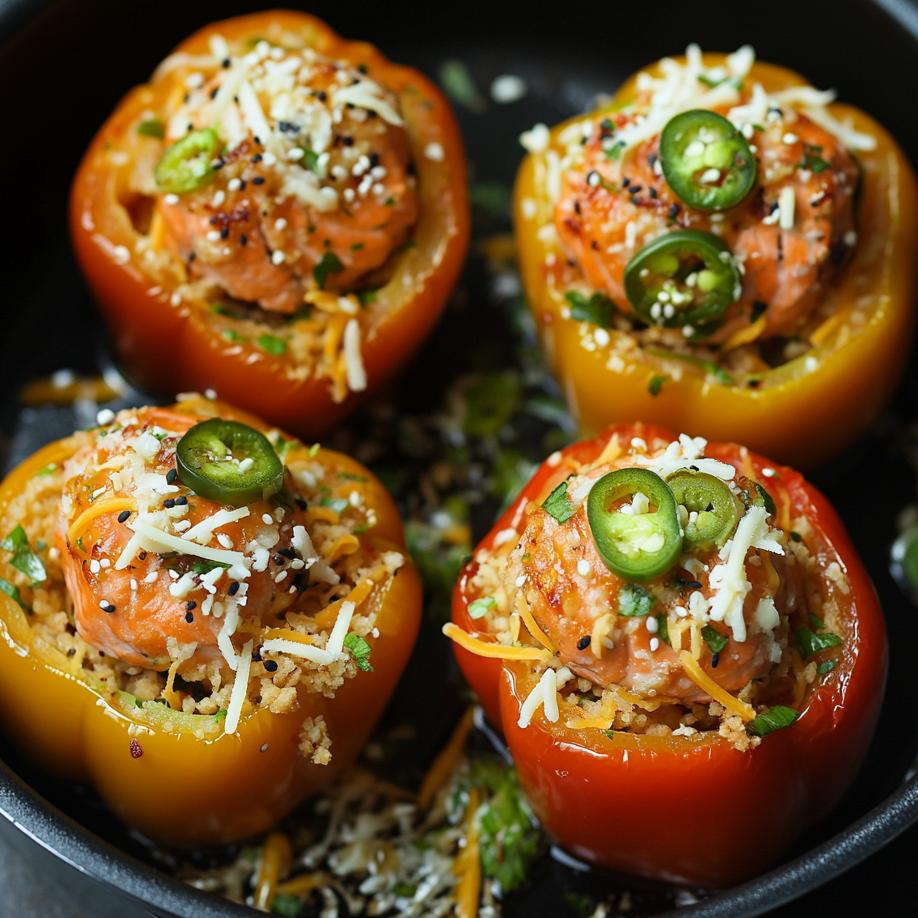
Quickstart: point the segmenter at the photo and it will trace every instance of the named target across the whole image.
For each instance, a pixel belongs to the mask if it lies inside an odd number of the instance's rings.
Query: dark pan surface
[[[610,92],[628,73],[666,53],[679,53],[690,39],[712,50],[731,50],[748,40],[762,57],[799,69],[818,86],[835,86],[843,99],[873,112],[918,159],[918,126],[911,112],[912,66],[918,46],[918,11],[903,3],[805,4],[769,3],[767,14],[742,17],[735,4],[712,5],[654,4],[651,22],[609,4],[589,9],[535,12],[525,7],[486,12],[473,8],[311,5],[341,33],[374,40],[391,56],[435,75],[444,58],[462,59],[485,96],[492,78],[503,72],[523,75],[530,88],[525,100],[478,114],[459,108],[475,183],[510,183],[520,158],[518,133],[537,121],[554,122],[584,107],[598,92]],[[92,420],[67,409],[21,410],[16,395],[24,382],[64,367],[95,374],[110,360],[103,330],[73,262],[64,224],[67,187],[81,151],[124,90],[147,76],[161,57],[190,30],[209,21],[253,8],[241,3],[72,2],[11,5],[13,19],[0,20],[0,31],[30,19],[0,52],[0,85],[5,86],[6,127],[13,142],[4,144],[4,193],[15,234],[5,246],[5,333],[0,340],[0,383],[8,396],[0,410],[7,466],[42,444]],[[916,416],[918,381],[913,372],[893,407],[850,452],[815,476],[848,524],[877,585],[888,616],[892,652],[889,688],[878,733],[859,781],[837,813],[800,841],[787,864],[745,887],[705,900],[684,913],[717,916],[757,913],[814,889],[870,854],[918,819],[918,782],[904,783],[918,751],[918,730],[910,702],[913,609],[888,574],[887,558],[898,510],[914,497],[915,479],[904,449],[903,422]],[[0,769],[0,835],[30,835],[42,848],[41,869],[58,874],[66,862],[64,881],[85,900],[88,915],[241,915],[253,912],[199,894],[127,856],[56,809],[89,823],[104,838],[148,861],[145,848],[106,817],[90,794],[44,781],[3,747]],[[520,346],[513,305],[497,301],[480,256],[473,254],[460,290],[433,341],[392,396],[400,417],[425,417],[454,379],[465,372],[518,365],[528,345]],[[409,709],[423,725],[413,768],[419,774],[451,727],[443,711],[457,712],[462,701],[448,651],[432,620],[393,706],[390,721]],[[573,914],[565,892],[636,888],[634,881],[582,875],[547,856],[530,888],[508,900],[505,914]],[[371,427],[407,469],[414,460],[399,448],[397,426],[369,411],[351,421],[335,442],[356,442]],[[636,902],[656,912],[675,901],[667,891],[637,889]],[[529,459],[541,458],[543,429],[524,431]],[[497,507],[485,500],[472,520],[479,538]],[[479,216],[479,233],[507,230],[509,223]],[[850,905],[857,900],[857,883],[848,883]]]

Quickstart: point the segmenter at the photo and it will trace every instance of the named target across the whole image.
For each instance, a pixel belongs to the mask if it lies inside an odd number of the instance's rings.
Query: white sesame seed
[[[577,571],[579,575],[585,577],[589,575],[592,569],[591,563],[585,559],[579,559],[577,566]]]
[[[657,619],[653,616],[648,616],[645,620],[645,626],[648,632],[652,634],[657,633],[659,626]]]
[[[120,265],[127,264],[130,260],[130,251],[125,245],[116,245],[112,251],[113,258],[116,263]]]
[[[660,645],[660,641],[657,637],[653,637],[649,643],[649,647],[651,652],[655,652],[659,649]]]
[[[287,151],[286,158],[292,161],[297,161],[303,158],[305,154],[305,150],[299,146],[294,146]]]
[[[786,132],[782,138],[783,143],[790,145],[797,143],[799,139],[797,135],[791,132]]]
[[[241,187],[241,180],[238,178],[233,178],[227,183],[227,187],[230,192],[238,191]]]
[[[426,158],[436,162],[442,162],[445,158],[445,152],[441,144],[435,142],[431,142],[425,147],[424,154]]]
[[[168,205],[174,205],[178,203],[180,199],[178,195],[174,193],[169,193],[164,196],[164,203]]]
[[[274,523],[273,516],[267,513],[262,515],[262,520],[266,525],[270,525]]]
[[[107,425],[113,422],[115,418],[115,413],[110,409],[106,408],[101,410],[97,413],[96,420],[98,425],[101,426]]]
[[[275,250],[272,254],[271,258],[272,264],[277,265],[283,264],[286,260],[286,256],[284,252],[280,250]]]

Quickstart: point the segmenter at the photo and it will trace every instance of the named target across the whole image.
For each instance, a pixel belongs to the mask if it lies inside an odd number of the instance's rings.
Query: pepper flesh
[[[557,257],[556,245],[538,234],[541,221],[555,212],[541,177],[545,173],[539,156],[527,155],[518,174],[515,192],[516,236],[524,289],[553,370],[563,384],[584,434],[638,417],[666,426],[689,430],[714,440],[736,440],[766,454],[807,469],[839,453],[863,431],[889,397],[904,368],[916,319],[914,241],[918,235],[918,191],[911,165],[889,132],[862,110],[835,103],[829,109],[834,116],[877,138],[876,149],[859,155],[864,168],[858,212],[858,234],[862,240],[885,238],[884,246],[860,245],[828,295],[838,319],[804,355],[757,375],[752,385],[713,376],[706,367],[633,349],[617,348],[621,333],[608,328],[611,349],[597,346],[582,322],[568,318],[570,306],[563,293],[546,281],[546,258]],[[756,61],[749,76],[771,93],[806,83],[802,76],[782,67]],[[866,323],[854,328],[849,320],[857,303],[867,293],[872,304]],[[552,128],[549,149],[562,150],[561,134],[582,119],[577,118]],[[636,94],[635,78],[630,78],[617,93],[613,105],[623,105]],[[669,377],[656,397],[647,387],[650,380],[660,374]],[[725,55],[704,54],[705,67],[725,66]]]
[[[210,40],[218,34],[231,44],[277,32],[300,37],[321,55],[362,65],[398,96],[417,172],[420,215],[409,246],[393,258],[393,272],[373,294],[377,318],[362,342],[362,359],[367,379],[366,390],[352,391],[336,402],[327,379],[292,360],[289,353],[262,349],[256,340],[242,342],[224,334],[227,328],[208,303],[184,302],[179,309],[169,301],[182,273],[177,270],[173,284],[157,283],[140,258],[122,259],[118,255],[148,241],[131,222],[143,203],[128,186],[133,163],[114,164],[107,150],[136,126],[145,111],[164,105],[172,85],[167,81],[146,84],[131,90],[97,134],[79,167],[70,195],[70,229],[78,261],[110,327],[119,358],[130,376],[148,390],[171,395],[178,391],[202,391],[211,387],[226,399],[302,436],[313,438],[324,435],[350,413],[371,391],[396,374],[431,332],[460,273],[467,248],[470,224],[464,151],[456,120],[439,89],[418,71],[392,63],[369,44],[344,40],[314,16],[288,11],[273,11],[238,17],[205,27],[182,42],[176,51],[192,56],[210,54]],[[425,155],[436,148],[437,157]]]
[[[379,481],[361,465],[343,454],[322,449],[312,458],[330,471],[350,475],[366,506],[376,509],[377,525],[360,538],[381,549],[400,551],[406,558],[377,610],[378,638],[373,640],[373,669],[346,681],[332,699],[302,691],[298,711],[276,715],[266,708],[244,712],[236,734],[224,734],[221,718],[167,711],[161,704],[139,706],[125,692],[110,696],[81,671],[73,672],[71,659],[34,635],[26,612],[6,594],[0,595],[0,719],[5,733],[24,755],[52,775],[91,783],[118,818],[165,844],[184,846],[224,844],[264,831],[296,807],[301,800],[326,786],[359,755],[396,684],[412,648],[420,620],[420,582],[407,556],[401,520],[391,499]],[[64,440],[48,445],[16,468],[0,485],[0,513],[34,475],[51,463],[63,463],[73,451],[72,441]],[[333,759],[327,767],[310,763],[297,749],[304,718],[324,716],[332,743]],[[222,415],[256,427],[256,419],[217,403],[182,402],[177,409]]]
[[[823,497],[796,472],[729,444],[709,444],[707,455],[743,469],[749,461],[757,477],[768,467],[782,502],[811,523],[814,550],[836,555],[845,571],[850,593],[839,595],[844,640],[837,668],[814,689],[795,724],[764,739],[759,747],[742,753],[715,733],[699,737],[643,735],[568,728],[563,715],[554,725],[539,715],[525,729],[518,726],[521,706],[539,678],[529,664],[486,659],[454,645],[457,661],[493,724],[501,726],[528,796],[548,834],[573,855],[608,868],[666,880],[724,887],[747,878],[772,864],[804,828],[827,815],[857,772],[876,724],[886,678],[887,648],[883,617],[872,584],[837,515]],[[561,451],[561,462],[544,463],[476,550],[493,548],[497,533],[519,526],[528,504],[549,488],[561,465],[594,462],[615,433],[624,444],[633,438],[673,440],[669,431],[641,424],[616,426]],[[469,617],[468,606],[476,597],[471,585],[474,562],[462,571],[453,596],[452,622],[473,634],[482,626]]]

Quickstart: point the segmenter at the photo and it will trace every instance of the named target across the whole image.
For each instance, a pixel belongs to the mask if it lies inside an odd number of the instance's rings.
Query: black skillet
[[[311,4],[310,8],[344,34],[371,40],[393,57],[434,74],[446,57],[464,61],[485,95],[492,78],[502,72],[523,75],[530,89],[524,100],[478,114],[459,108],[475,182],[510,182],[520,157],[517,134],[536,121],[554,122],[584,107],[597,92],[610,92],[631,71],[694,40],[709,50],[730,50],[750,41],[761,57],[802,71],[815,85],[836,87],[844,100],[867,109],[890,128],[915,161],[918,156],[918,123],[913,116],[914,64],[918,50],[918,7],[908,2],[772,3],[656,3],[644,9],[611,3],[534,9],[534,5]],[[66,193],[76,162],[92,134],[126,88],[145,79],[163,55],[187,33],[211,20],[254,9],[240,2],[32,2],[8,0],[0,5],[0,85],[3,89],[4,138],[0,184],[9,232],[4,251],[4,333],[0,339],[0,386],[8,395],[0,411],[6,466],[79,422],[71,409],[22,410],[15,395],[24,382],[63,367],[94,374],[109,361],[104,332],[74,264],[65,230]],[[744,886],[705,898],[679,913],[715,917],[757,914],[805,896],[788,914],[843,903],[852,909],[880,901],[894,912],[908,908],[894,896],[906,889],[908,854],[915,830],[842,880],[829,881],[887,845],[918,819],[918,779],[910,777],[918,743],[918,724],[911,701],[912,608],[888,574],[887,557],[899,508],[914,497],[914,479],[902,446],[902,422],[915,417],[918,386],[912,373],[893,407],[856,446],[814,477],[842,513],[878,587],[888,618],[892,651],[889,689],[878,732],[862,774],[837,813],[802,839],[785,863]],[[106,815],[90,793],[42,778],[32,765],[16,759],[3,743],[0,754],[0,832],[31,864],[30,882],[44,878],[60,916],[243,916],[254,912],[193,890],[152,865],[148,849]],[[473,255],[455,306],[397,394],[399,411],[423,413],[454,376],[472,365],[486,328],[486,347],[497,360],[510,358],[508,321],[492,310],[481,260]],[[687,898],[621,878],[581,874],[547,857],[529,888],[507,900],[505,915],[572,914],[566,892],[634,889],[638,913],[655,913]],[[458,683],[441,675],[450,658],[430,627],[389,715],[395,721],[409,699],[428,698],[415,717],[429,726],[416,746],[419,771],[450,727],[441,711],[455,709]],[[22,912],[25,885],[0,888],[0,914]],[[358,434],[365,419],[357,418],[348,427]]]

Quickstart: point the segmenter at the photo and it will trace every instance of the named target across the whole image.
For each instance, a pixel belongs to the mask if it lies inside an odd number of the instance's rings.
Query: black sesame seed
[[[631,185],[631,179],[627,176],[623,176],[621,181],[622,187],[627,188]]]
[[[184,495],[174,499],[175,506],[184,506],[188,504],[188,497]]]
[[[188,623],[193,623],[194,619],[194,614],[191,610],[185,613],[185,621]]]
[[[648,186],[648,194],[652,199],[656,199],[658,195],[657,189],[653,186]]]
[[[227,591],[229,596],[234,596],[238,591],[240,587],[240,583],[235,581],[230,584]]]
[[[138,556],[140,561],[142,561],[146,560],[147,556],[147,552],[145,551],[141,551]]]
[[[584,650],[590,645],[591,641],[591,635],[583,635],[578,641],[577,646],[578,650]]]
[[[117,520],[119,523],[123,523],[129,518],[130,514],[130,510],[125,510],[118,514]]]
[[[675,219],[678,215],[680,211],[680,205],[677,203],[673,203],[670,207],[668,213],[668,217],[671,219]]]
[[[257,163],[261,162],[263,157],[261,153],[257,153],[252,156],[250,161],[253,163]]]
[[[361,63],[357,67],[358,72],[365,75],[369,72],[369,68],[366,64]]]
[[[164,500],[163,504],[165,508],[170,509],[175,506],[175,499],[169,498]]]
[[[715,668],[719,665],[720,653],[716,653],[712,655],[711,662],[711,668]]]
[[[166,480],[168,484],[173,484],[176,480],[178,476],[177,468],[172,468],[167,472],[166,476]]]
[[[347,147],[353,146],[354,142],[354,138],[350,135],[344,135],[342,138],[342,143]]]
[[[229,57],[225,58],[221,61],[221,65],[223,69],[227,69],[231,66],[231,62]]]
[[[297,507],[303,511],[305,511],[308,509],[308,505],[306,501],[301,498],[296,498],[295,501]]]
[[[276,553],[273,557],[273,562],[277,565],[283,565],[287,560],[281,553]]]
[[[191,610],[195,609],[197,606],[197,602],[193,600],[186,602],[186,609],[190,611]]]
[[[266,660],[263,665],[266,671],[271,672],[275,672],[278,668],[278,663],[273,660]]]
[[[295,557],[295,553],[293,549],[289,547],[285,547],[278,550],[278,554],[284,556],[285,558],[292,559]]]
[[[247,235],[243,233],[244,234],[241,234],[239,238],[239,242],[241,246],[246,246],[248,241],[248,239]]]
[[[225,226],[220,230],[220,238],[225,241],[229,236],[229,231],[230,233],[229,227]]]
[[[116,606],[109,602],[104,601],[99,605],[105,613],[111,614],[116,611]]]
[[[321,102],[325,102],[327,99],[327,93],[323,90],[319,90],[316,94],[316,98]]]
[[[258,186],[259,186],[265,183],[265,178],[259,176],[252,179],[252,184]]]

